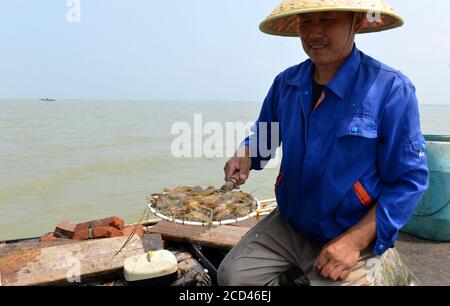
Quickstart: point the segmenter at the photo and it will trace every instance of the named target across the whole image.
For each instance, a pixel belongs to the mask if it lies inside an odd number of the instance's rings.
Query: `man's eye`
[[[303,25],[306,25],[311,23],[311,20],[303,20],[305,21],[301,21],[302,26]]]

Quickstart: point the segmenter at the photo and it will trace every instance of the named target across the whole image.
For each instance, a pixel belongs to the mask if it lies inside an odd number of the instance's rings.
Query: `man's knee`
[[[228,258],[226,257],[222,262],[218,270],[217,281],[219,286],[236,286],[235,282],[237,281],[232,276],[236,274],[231,270],[233,270],[233,266]]]
[[[217,280],[219,286],[245,286],[249,285],[247,279],[246,275],[244,275],[242,271],[240,271],[238,267],[239,265],[238,261],[228,256],[224,259],[219,267],[218,271]]]

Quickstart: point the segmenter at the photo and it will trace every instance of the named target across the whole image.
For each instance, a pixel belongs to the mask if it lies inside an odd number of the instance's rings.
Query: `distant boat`
[[[43,98],[44,99],[40,99],[40,101],[47,102],[57,101],[55,99]]]

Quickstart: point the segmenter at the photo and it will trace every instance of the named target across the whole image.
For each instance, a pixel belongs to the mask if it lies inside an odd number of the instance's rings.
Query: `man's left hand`
[[[361,252],[361,248],[351,236],[351,234],[346,233],[324,246],[317,260],[314,265],[314,271],[318,274],[325,278],[333,281],[346,280],[354,267],[357,263]]]

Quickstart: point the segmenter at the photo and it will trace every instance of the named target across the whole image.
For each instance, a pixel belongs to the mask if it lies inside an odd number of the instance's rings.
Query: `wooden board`
[[[170,241],[196,243],[202,245],[227,249],[230,249],[236,245],[247,232],[249,228],[235,226],[225,225],[214,227],[206,227],[182,225],[164,221],[160,221],[159,223],[151,227],[147,228],[147,232],[160,234],[164,240]]]
[[[60,239],[62,240],[43,242],[36,241],[26,242],[8,243],[0,244],[0,258],[7,254],[13,253],[17,253],[34,250],[38,250],[44,248],[57,246],[69,244],[79,243],[80,241],[69,239]]]
[[[33,245],[33,247],[23,246],[0,245],[0,285],[15,285],[19,286],[26,285],[40,285],[77,284],[104,276],[119,272],[123,269],[123,261],[128,257],[144,253],[150,250],[162,249],[163,243],[160,235],[146,235],[133,237],[127,246],[115,257],[115,253],[121,248],[128,237],[121,237],[91,240],[70,244],[38,247],[38,245]]]

